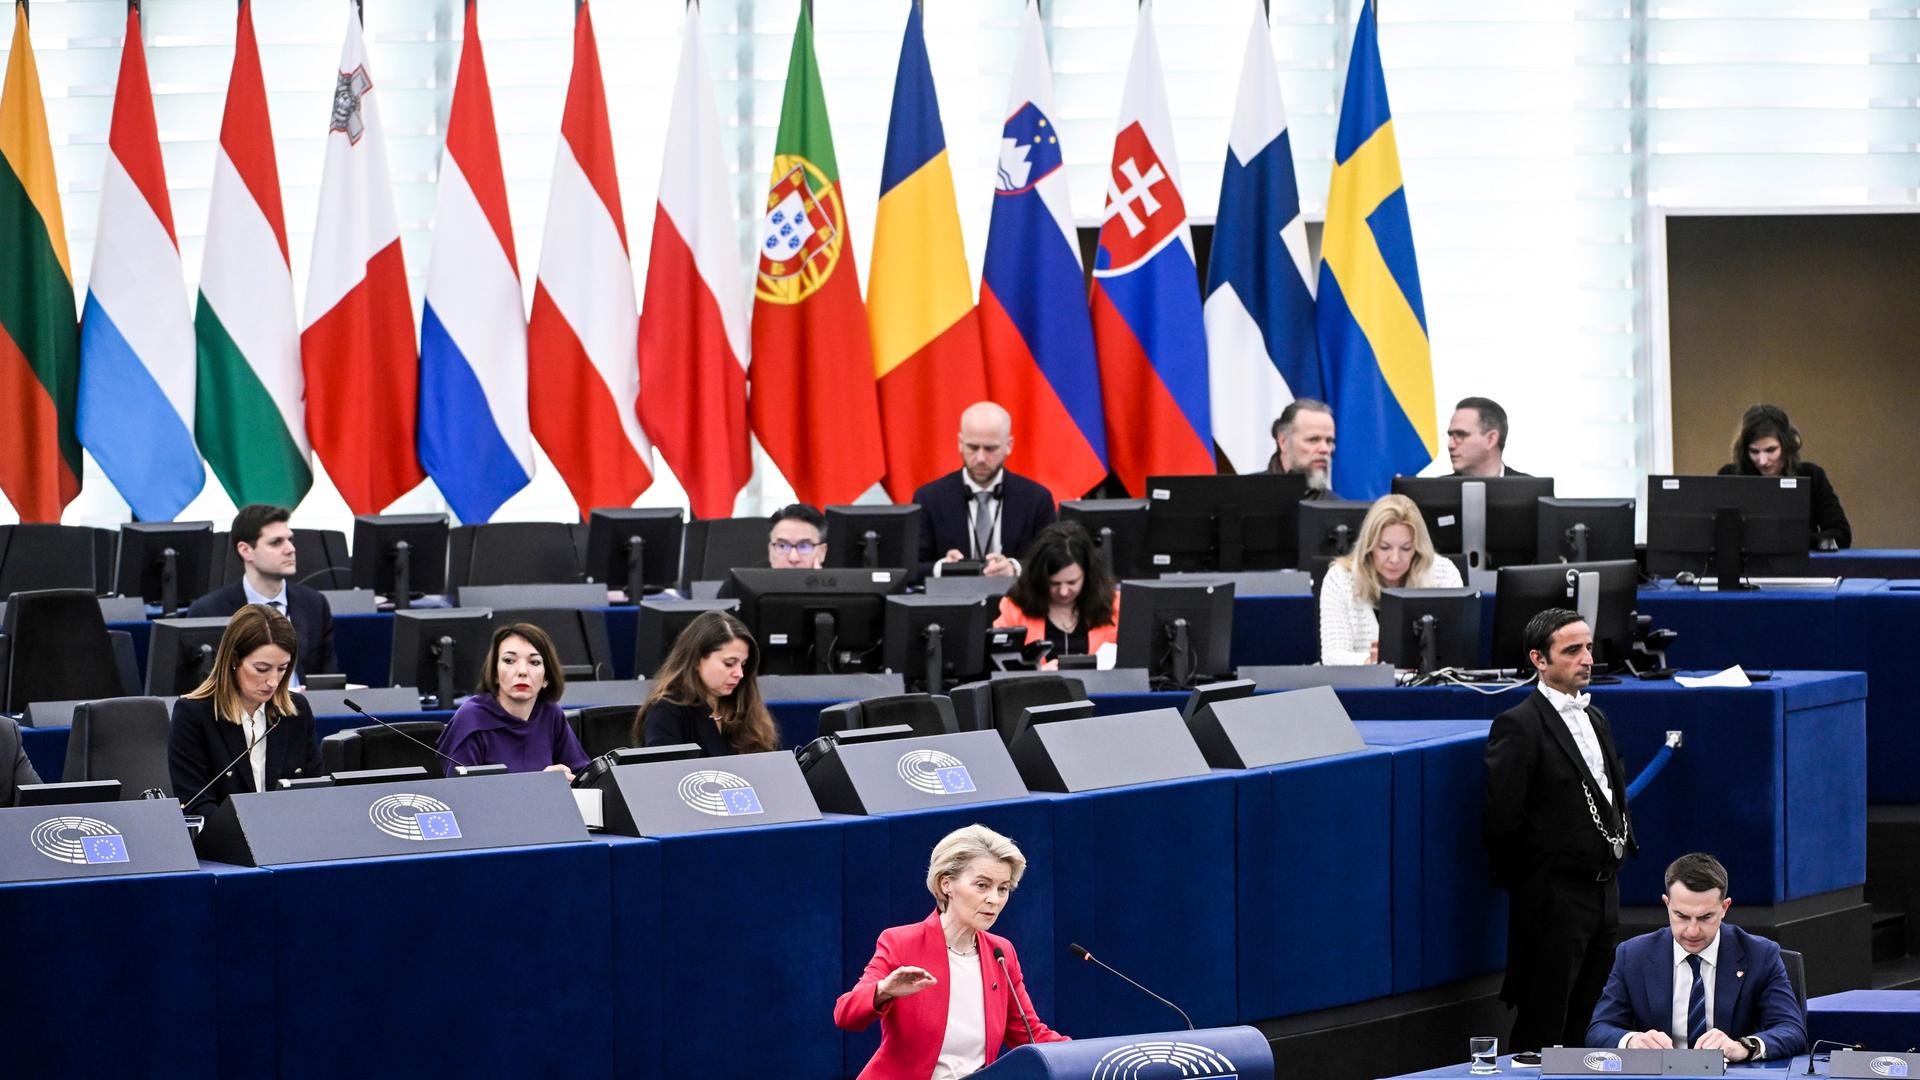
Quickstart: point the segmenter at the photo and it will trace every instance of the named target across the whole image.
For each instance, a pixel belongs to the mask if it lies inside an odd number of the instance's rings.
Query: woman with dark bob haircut
[[[1837,550],[1851,547],[1851,526],[1825,469],[1800,457],[1802,437],[1779,406],[1761,403],[1746,410],[1732,446],[1733,461],[1719,469],[1719,475],[1736,475],[1805,478],[1810,486],[1811,507],[1809,548],[1815,550]]]
[[[589,759],[559,705],[565,682],[561,661],[548,634],[535,624],[517,623],[496,629],[482,673],[480,691],[463,701],[441,734],[438,750],[462,765],[505,764],[510,772],[555,771],[572,780],[576,771],[584,769]]]
[[[1028,642],[1047,640],[1054,644],[1053,655],[1097,653],[1105,644],[1117,642],[1119,599],[1106,559],[1098,552],[1085,528],[1072,520],[1049,524],[1035,539],[1022,561],[1020,575],[1000,604],[996,627],[1026,627]]]
[[[758,646],[745,624],[727,612],[711,611],[698,615],[679,636],[655,676],[649,697],[636,716],[632,737],[644,747],[696,743],[707,757],[769,751],[779,748],[778,732],[757,686]]]
[[[324,775],[311,707],[303,695],[290,691],[293,658],[299,654],[298,637],[289,619],[265,605],[247,605],[231,616],[215,655],[212,671],[201,685],[175,701],[168,740],[169,771],[176,797],[195,800],[184,808],[188,814],[205,814],[235,793],[274,791],[279,780]]]

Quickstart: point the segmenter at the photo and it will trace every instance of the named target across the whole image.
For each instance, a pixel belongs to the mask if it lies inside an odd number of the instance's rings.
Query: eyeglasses
[[[819,547],[825,546],[809,541],[794,543],[784,540],[773,540],[770,545],[771,549],[782,557],[796,552],[803,558],[811,557]]]

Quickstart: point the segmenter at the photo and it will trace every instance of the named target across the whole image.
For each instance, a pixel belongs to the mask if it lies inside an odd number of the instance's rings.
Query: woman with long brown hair
[[[778,732],[756,685],[760,651],[746,624],[727,612],[710,611],[697,616],[679,636],[655,676],[649,697],[636,716],[633,738],[646,746],[696,743],[708,757],[767,751],[779,748]]]
[[[201,685],[175,702],[168,742],[170,772],[176,797],[194,802],[184,807],[188,814],[203,814],[235,793],[272,791],[282,779],[318,776],[324,773],[311,708],[304,696],[289,690],[293,660],[300,648],[292,622],[266,605],[247,605],[232,615],[217,650],[212,671]]]

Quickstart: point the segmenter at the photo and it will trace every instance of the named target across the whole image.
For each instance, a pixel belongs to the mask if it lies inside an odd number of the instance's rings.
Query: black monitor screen
[[[1630,559],[1585,563],[1563,563],[1535,566],[1503,567],[1499,572],[1495,599],[1491,665],[1498,668],[1515,668],[1528,675],[1532,670],[1525,643],[1525,626],[1538,612],[1551,608],[1581,610],[1578,588],[1582,572],[1596,573],[1598,591],[1592,602],[1596,662],[1615,668],[1623,664],[1631,652],[1638,579],[1638,565]]]
[[[1426,671],[1442,668],[1476,668],[1480,651],[1481,601],[1479,591],[1463,588],[1421,589],[1389,589],[1382,590],[1379,614],[1379,660],[1399,668]],[[1422,640],[1431,638],[1431,665],[1423,659]]]
[[[1797,477],[1723,476],[1652,476],[1648,480],[1648,571],[1663,576],[1685,571],[1721,574],[1805,575],[1809,566],[1810,480]],[[1733,567],[1720,566],[1717,553],[1724,543],[1731,546],[1730,557],[1741,565]]]
[[[139,596],[149,603],[162,603],[170,568],[174,597],[181,607],[210,590],[213,538],[212,522],[129,522],[121,527],[119,534],[115,592],[124,596]]]
[[[1348,553],[1357,542],[1362,524],[1372,504],[1367,502],[1339,500],[1302,501],[1298,508],[1298,552],[1297,569],[1315,573],[1316,578],[1324,574],[1326,563]]]
[[[412,685],[435,698],[440,708],[453,708],[453,699],[477,690],[493,632],[491,610],[479,608],[396,611],[393,627],[390,685]]]
[[[637,615],[635,665],[635,678],[651,679],[680,635],[695,618],[708,611],[738,611],[739,603],[735,600],[652,599],[641,602]]]
[[[731,591],[740,601],[740,617],[752,631],[761,650],[761,674],[808,674],[877,670],[885,620],[884,597],[904,590],[908,574],[904,568],[858,569],[740,569],[731,572]]]
[[[1111,574],[1116,580],[1148,573],[1144,560],[1147,531],[1148,501],[1143,499],[1086,499],[1065,501],[1060,504],[1059,520],[1076,521],[1084,527],[1095,542],[1096,549],[1106,553]]]
[[[1148,477],[1147,573],[1292,569],[1298,561],[1297,511],[1306,493],[1306,477],[1301,474],[1258,474],[1239,476],[1178,476]]]
[[[1437,552],[1442,554],[1473,553],[1467,550],[1462,488],[1469,483],[1484,484],[1485,495],[1484,538],[1488,565],[1469,568],[1483,571],[1505,565],[1532,564],[1537,541],[1538,499],[1554,495],[1554,480],[1549,477],[1448,477],[1395,477],[1392,483],[1392,493],[1408,496],[1420,510]]]
[[[925,527],[922,508],[914,504],[899,505],[826,506],[828,554],[827,565],[832,568],[916,566],[919,562],[921,530]]]
[[[1118,634],[1118,666],[1148,668],[1151,679],[1186,689],[1194,680],[1230,672],[1234,586],[1230,583],[1135,581],[1125,582]]]
[[[1541,498],[1539,502],[1535,561],[1542,564],[1554,562],[1600,562],[1634,558],[1635,499],[1617,499]]]
[[[445,593],[449,526],[445,514],[419,514],[415,515],[363,515],[355,517],[352,551],[354,588],[372,590],[400,602],[409,597]],[[408,597],[396,596],[397,573],[405,565]]]
[[[637,540],[641,548],[640,583],[643,591],[671,588],[679,582],[681,564],[683,521],[680,508],[613,509],[601,508],[590,511],[585,573],[593,580],[632,592],[631,550]],[[637,603],[641,598],[629,594],[628,601]]]
[[[909,689],[941,694],[947,686],[984,677],[987,671],[986,630],[990,622],[988,606],[976,598],[921,596],[893,596],[886,598],[884,663],[887,670],[903,674]],[[937,626],[940,657],[940,673],[930,677],[929,666]]]
[[[151,696],[177,696],[196,689],[212,670],[215,656],[229,620],[225,617],[203,618],[158,619],[152,622],[145,693]]]

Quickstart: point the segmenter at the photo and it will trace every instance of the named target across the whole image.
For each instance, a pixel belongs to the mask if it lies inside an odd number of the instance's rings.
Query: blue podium
[[[1176,1076],[1188,1080],[1271,1080],[1275,1075],[1269,1041],[1251,1026],[1237,1026],[1025,1045],[1006,1053],[978,1075],[998,1080],[1057,1078],[1064,1080],[1119,1080],[1150,1076]]]

